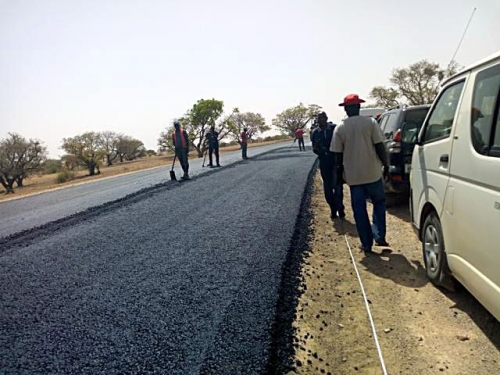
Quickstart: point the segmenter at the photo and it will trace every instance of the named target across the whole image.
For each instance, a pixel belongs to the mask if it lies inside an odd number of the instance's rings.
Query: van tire
[[[442,228],[439,218],[435,212],[430,212],[426,218],[422,230],[422,246],[424,263],[427,277],[434,285],[446,288],[447,289],[453,291],[455,290],[455,285],[449,269],[446,257],[445,246]]]

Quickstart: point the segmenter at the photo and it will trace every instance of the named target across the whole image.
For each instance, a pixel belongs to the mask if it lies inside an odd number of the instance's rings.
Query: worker
[[[175,154],[179,161],[183,170],[184,174],[182,177],[183,180],[189,180],[189,165],[188,161],[189,143],[189,137],[187,133],[181,126],[179,121],[175,119],[174,124],[175,129],[172,134],[172,138],[173,144],[175,148]]]
[[[247,154],[248,133],[248,128],[244,128],[240,135],[241,141],[240,139],[240,143],[242,151],[242,158],[244,159],[248,159]]]
[[[209,131],[206,135],[206,142],[208,146],[209,152],[209,162],[208,166],[212,168],[214,167],[213,162],[213,154],[215,153],[216,164],[216,168],[221,166],[219,162],[219,134],[216,130],[215,132],[215,127],[216,126],[212,125]]]
[[[331,218],[334,219],[338,218],[345,219],[345,208],[343,202],[343,191],[342,182],[337,178],[335,158],[334,154],[329,150],[335,127],[334,124],[327,122],[328,118],[325,112],[321,112],[317,117],[317,122],[318,126],[311,132],[311,139],[313,151],[319,158],[319,166],[323,182],[324,194],[331,211]]]
[[[303,135],[304,137],[304,130],[299,126],[295,131],[295,139],[299,140],[298,141],[299,147],[299,151],[305,151],[305,147],[304,140]]]
[[[337,166],[338,178],[343,177],[350,188],[352,207],[357,230],[361,243],[361,250],[367,253],[372,251],[373,240],[379,246],[388,246],[386,239],[386,200],[384,186],[384,181],[388,176],[388,163],[383,134],[375,119],[360,115],[360,104],[366,102],[355,94],[349,94],[339,106],[343,106],[348,117],[335,129],[330,150],[335,153]],[[371,225],[367,211],[366,202],[369,197],[373,205],[373,225]]]

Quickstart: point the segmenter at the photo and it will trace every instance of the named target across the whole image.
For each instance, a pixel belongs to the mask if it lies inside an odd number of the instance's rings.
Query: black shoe
[[[340,211],[338,214],[338,215],[340,219],[345,219],[346,217],[346,215],[344,211]]]
[[[369,247],[360,246],[360,250],[364,252],[365,253],[371,253],[373,252],[371,246]]]
[[[216,167],[221,167],[221,165],[219,164],[217,164]]]
[[[390,246],[385,239],[380,239],[375,241],[376,246],[381,246],[386,247]]]
[[[208,167],[212,168],[214,166],[211,164],[207,164],[207,168]]]

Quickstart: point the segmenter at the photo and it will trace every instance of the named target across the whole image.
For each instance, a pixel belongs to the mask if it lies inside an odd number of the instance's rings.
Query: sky
[[[500,0],[422,0],[412,3],[399,0],[359,0],[355,1],[323,0],[129,0],[0,0],[0,140],[12,132],[44,141],[52,158],[65,154],[60,147],[62,139],[89,131],[116,131],[140,139],[148,149],[157,149],[157,137],[175,118],[180,117],[199,99],[223,99],[226,113],[236,106],[240,111],[261,113],[269,125],[276,115],[285,109],[302,103],[321,105],[333,122],[339,122],[344,114],[338,105],[347,94],[356,93],[367,100],[371,87],[388,84],[391,70],[425,59],[447,66],[475,6],[476,12],[456,58],[460,65],[465,66],[500,50]]]

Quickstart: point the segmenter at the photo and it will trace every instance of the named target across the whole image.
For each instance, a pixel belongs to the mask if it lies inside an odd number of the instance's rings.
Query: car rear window
[[[421,109],[407,110],[405,116],[404,122],[406,122],[406,124],[415,124],[417,128],[420,128],[429,110],[428,108],[425,108]]]

